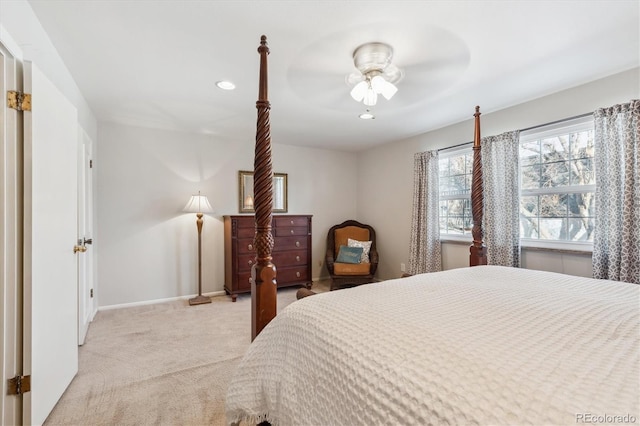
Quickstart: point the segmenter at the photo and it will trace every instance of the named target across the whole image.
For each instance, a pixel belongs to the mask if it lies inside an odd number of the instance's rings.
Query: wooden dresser
[[[272,215],[272,233],[274,237],[274,245],[272,253],[273,261],[277,269],[276,278],[278,288],[292,286],[303,285],[311,289],[311,258],[312,215]],[[251,293],[251,269],[256,260],[256,254],[254,246],[255,228],[254,215],[239,215],[235,216],[224,216],[225,280],[224,289],[232,298],[235,303],[238,293]]]

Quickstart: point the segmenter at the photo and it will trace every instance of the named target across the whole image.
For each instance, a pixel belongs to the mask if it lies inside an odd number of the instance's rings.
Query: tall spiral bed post
[[[483,231],[482,227],[483,213],[483,183],[481,153],[480,118],[480,107],[476,105],[474,114],[475,120],[475,125],[473,149],[473,167],[471,197],[471,202],[473,225],[472,232],[473,242],[470,248],[470,266],[487,265],[487,248],[483,240]]]
[[[257,113],[257,125],[254,164],[254,199],[255,221],[255,239],[256,259],[251,272],[252,324],[252,341],[271,320],[276,316],[277,300],[276,266],[272,262],[272,251],[274,244],[274,239],[271,231],[273,196],[273,179],[269,111],[270,113],[270,103],[268,99],[268,88],[267,57],[269,53],[266,36],[262,35],[258,51],[260,58],[259,95],[256,103]]]

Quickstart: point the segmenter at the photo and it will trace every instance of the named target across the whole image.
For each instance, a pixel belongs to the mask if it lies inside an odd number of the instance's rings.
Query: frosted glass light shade
[[[374,106],[377,102],[377,95],[381,94],[384,98],[388,100],[392,98],[398,90],[396,86],[380,75],[376,75],[370,79],[367,76],[367,79],[356,84],[350,93],[353,99],[358,102],[362,102],[368,106]]]
[[[373,88],[369,87],[366,91],[364,98],[363,103],[368,106],[372,106],[376,105],[377,101],[377,94]]]
[[[353,99],[359,102],[363,100],[367,91],[368,87],[368,83],[366,81],[362,81],[355,85],[354,87],[350,93]]]
[[[186,206],[184,207],[183,211],[187,212],[196,213],[203,213],[212,212],[213,209],[206,196],[203,196],[199,194],[197,195],[192,195]]]
[[[397,87],[393,84],[384,79],[383,77],[378,75],[372,78],[371,83],[372,88],[377,92],[375,93],[382,94],[388,101],[398,91]]]

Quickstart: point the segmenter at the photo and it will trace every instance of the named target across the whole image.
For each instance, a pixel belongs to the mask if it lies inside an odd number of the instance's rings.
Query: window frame
[[[460,144],[453,147],[443,149],[439,151],[438,160],[439,161],[446,158],[455,157],[462,154],[468,154],[472,155],[471,162],[473,165],[473,142],[468,142],[466,143]],[[439,239],[442,241],[472,242],[471,232],[462,234],[452,234],[439,232]],[[467,199],[471,204],[471,188],[466,196],[461,196],[447,195],[443,197],[440,190],[440,185],[439,183],[438,194],[438,205],[442,200]],[[440,178],[440,172],[439,174],[439,180]]]
[[[520,147],[524,143],[556,136],[567,133],[568,134],[575,133],[587,130],[594,130],[593,115],[589,115],[561,121],[527,130],[521,132],[519,138],[519,142]],[[593,249],[593,241],[579,241],[551,240],[535,238],[528,238],[520,236],[521,247],[525,248],[529,247],[536,248],[577,251],[582,252],[591,252]],[[522,165],[519,160],[519,176],[520,184],[519,197],[555,194],[562,193],[580,193],[591,192],[595,193],[596,189],[596,184],[580,185],[570,185],[562,186],[560,191],[552,188],[526,189],[522,190]]]
[[[526,142],[556,136],[562,133],[574,133],[586,130],[594,130],[593,114],[583,116],[557,122],[521,131],[519,137],[519,146]],[[577,241],[551,240],[532,238],[527,238],[520,236],[520,243],[522,248],[533,248],[553,250],[571,251],[588,253],[593,251],[593,241]],[[473,156],[473,142],[469,142],[440,150],[439,155],[439,160],[446,158],[468,153]],[[556,194],[561,191],[550,188],[543,188],[532,190],[522,190],[521,162],[519,160],[518,175],[520,182],[519,198],[526,196],[550,194]],[[439,240],[446,242],[463,242],[472,243],[471,234],[451,234],[439,232]],[[596,183],[586,185],[568,185],[562,187],[562,193],[596,192]],[[439,188],[438,194],[439,200],[458,199],[467,197],[442,196]],[[468,198],[471,203],[471,190],[469,190]]]

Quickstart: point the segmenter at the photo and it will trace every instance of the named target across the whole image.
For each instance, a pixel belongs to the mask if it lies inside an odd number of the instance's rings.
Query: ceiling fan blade
[[[350,85],[354,85],[362,81],[365,79],[363,75],[359,72],[354,72],[346,76],[345,81]]]

